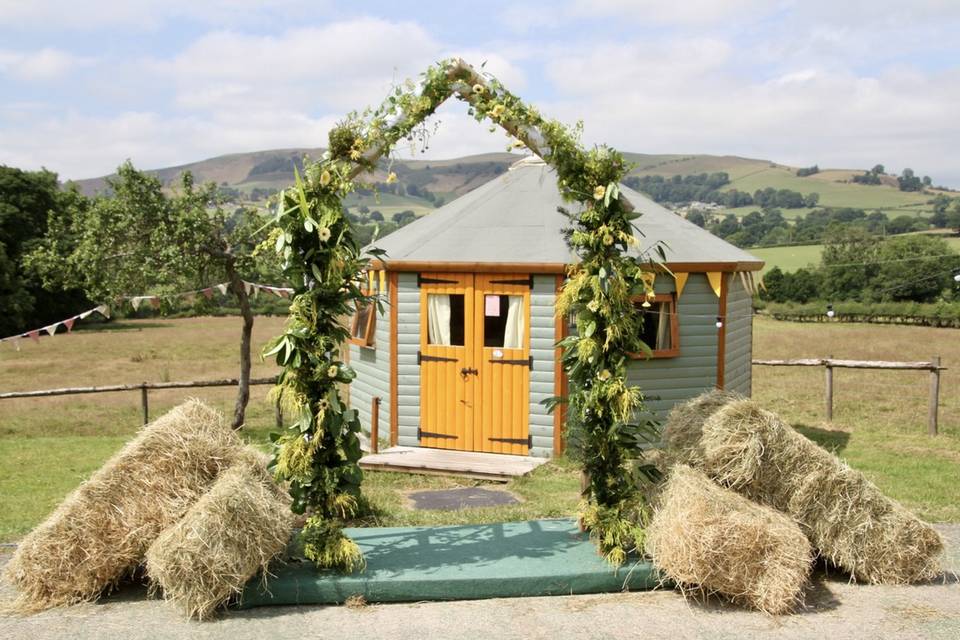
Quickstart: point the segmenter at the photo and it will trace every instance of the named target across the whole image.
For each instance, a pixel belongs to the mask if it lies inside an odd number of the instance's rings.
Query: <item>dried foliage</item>
[[[770,508],[759,505],[714,483],[704,474],[685,465],[677,465],[672,471],[647,531],[647,548],[657,569],[685,590],[693,589],[723,595],[733,601],[770,614],[786,613],[802,602],[803,588],[812,565],[813,553],[811,546],[798,525],[786,516]]]
[[[888,498],[860,473],[792,429],[776,416],[747,399],[728,404],[717,411],[705,422],[701,444],[704,454],[700,467],[717,482],[734,489],[746,497],[784,512],[797,522],[821,555],[859,581],[878,584],[910,583],[932,579],[940,573],[939,559],[944,547],[939,534],[896,502]]]
[[[290,538],[294,515],[290,509],[290,496],[276,484],[266,468],[266,459],[254,450],[247,449],[238,462],[223,472],[208,492],[193,505],[180,521],[163,531],[146,552],[147,577],[162,590],[164,598],[174,604],[189,617],[205,619],[232,597],[241,593],[245,584],[259,572],[266,574],[269,563],[284,551]]]
[[[139,566],[148,547],[164,529],[174,524],[209,488],[222,470],[233,463],[241,451],[242,443],[220,414],[197,400],[189,400],[143,428],[135,438],[76,490],[41,524],[21,542],[6,569],[6,578],[18,588],[18,597],[13,607],[22,612],[36,611],[51,607],[96,599]]]

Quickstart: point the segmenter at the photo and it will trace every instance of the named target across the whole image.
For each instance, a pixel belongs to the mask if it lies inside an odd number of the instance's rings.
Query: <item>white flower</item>
[[[388,175],[386,179],[386,184],[391,184],[397,182],[398,178],[396,173],[391,171]]]
[[[599,308],[599,302],[595,300],[593,300],[587,304],[587,308],[592,312],[597,312]]]
[[[600,185],[600,186],[595,187],[594,191],[593,196],[595,200],[601,200],[605,197],[606,190],[604,186]]]
[[[605,246],[609,246],[613,244],[614,240],[613,236],[609,233],[604,235],[602,241]]]
[[[473,85],[472,90],[474,93],[479,94],[483,94],[485,91],[485,87],[481,84],[477,84]]]
[[[327,373],[328,377],[333,378],[334,378],[338,375],[339,371],[339,369],[337,365],[332,365],[328,368]]]
[[[607,369],[603,369],[600,373],[599,376],[600,380],[604,381],[608,380],[611,376],[611,372]]]
[[[320,183],[323,187],[329,185],[332,179],[332,175],[328,170],[324,170],[320,176]]]
[[[498,118],[502,116],[505,110],[504,104],[496,104],[490,112],[491,117]]]
[[[318,233],[319,237],[322,242],[327,242],[331,236],[331,232],[329,228],[325,227],[319,229]]]

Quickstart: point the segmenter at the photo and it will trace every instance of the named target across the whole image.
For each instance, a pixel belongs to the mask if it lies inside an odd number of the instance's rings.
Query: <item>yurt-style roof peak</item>
[[[457,265],[508,264],[528,267],[531,272],[561,272],[564,265],[577,261],[566,245],[560,230],[569,225],[569,220],[557,210],[561,207],[575,211],[579,205],[564,202],[558,190],[556,172],[537,156],[529,156],[513,164],[507,172],[376,242],[377,247],[386,251],[386,267],[392,270],[412,270],[453,268]],[[712,270],[758,270],[764,265],[761,260],[713,235],[622,184],[621,192],[641,215],[635,222],[643,235],[639,240],[639,252],[645,255],[658,241],[664,244],[667,266],[693,270],[700,264],[710,264]]]

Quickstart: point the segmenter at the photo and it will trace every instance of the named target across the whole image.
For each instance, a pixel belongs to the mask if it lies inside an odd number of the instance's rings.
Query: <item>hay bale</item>
[[[176,522],[208,489],[222,468],[234,462],[243,445],[220,414],[197,400],[189,400],[140,430],[137,436],[78,488],[42,523],[23,539],[5,570],[6,578],[19,589],[14,609],[26,612],[95,599],[135,569],[141,562],[146,549],[162,530]]]
[[[704,422],[719,408],[731,402],[745,398],[737,393],[713,389],[683,403],[675,405],[668,414],[663,432],[664,456],[666,464],[683,464],[694,465],[704,457],[700,443]]]
[[[849,572],[855,580],[878,584],[910,583],[931,579],[940,573],[939,560],[943,547],[939,534],[896,502],[888,498],[861,474],[781,421],[776,415],[746,399],[726,405],[708,419],[704,427],[701,445],[704,452],[702,467],[715,481],[735,489],[744,496],[782,511],[799,524],[820,554],[837,566]]]
[[[813,552],[809,542],[795,522],[779,512],[752,502],[732,491],[720,487],[702,473],[684,465],[677,465],[673,470],[664,488],[659,505],[647,530],[646,548],[658,570],[685,589],[692,588],[723,595],[738,603],[772,614],[786,613],[802,601],[803,589],[812,564]]]
[[[232,596],[240,593],[247,582],[259,571],[266,572],[268,564],[285,549],[292,529],[294,516],[290,509],[291,500],[287,492],[278,487],[266,469],[265,460],[256,451],[248,450],[242,460],[223,472],[210,489],[176,524],[162,532],[146,552],[147,577],[162,589],[165,599],[172,602],[189,617],[205,618]]]

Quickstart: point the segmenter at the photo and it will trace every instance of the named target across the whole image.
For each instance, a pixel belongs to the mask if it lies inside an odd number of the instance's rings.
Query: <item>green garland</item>
[[[353,570],[364,566],[359,548],[341,533],[344,520],[358,513],[361,480],[358,412],[343,405],[337,384],[349,384],[356,374],[340,360],[340,347],[350,335],[339,320],[358,304],[378,304],[361,289],[357,276],[368,267],[368,256],[362,256],[342,209],[342,199],[356,188],[355,176],[376,166],[377,160],[403,138],[424,140],[429,133],[422,122],[453,94],[469,103],[471,116],[500,126],[516,138],[511,147],[526,146],[555,168],[564,200],[581,204],[582,211],[572,214],[566,240],[582,261],[572,268],[557,302],[558,322],[574,313],[579,335],[564,339],[562,362],[571,383],[568,426],[588,480],[580,517],[609,560],[622,563],[626,552],[641,547],[647,508],[632,474],[635,470],[653,478],[649,465],[629,466],[642,458],[639,444],[657,438],[652,426],[632,422],[642,410],[642,393],[626,383],[627,354],[649,350],[639,339],[641,319],[634,309],[631,296],[652,292],[638,262],[625,254],[634,241],[631,208],[619,196],[618,184],[627,170],[622,155],[605,146],[584,151],[579,142],[579,127],[572,130],[555,121],[547,121],[496,81],[458,60],[446,60],[427,69],[418,87],[409,81],[397,89],[375,110],[352,114],[330,132],[328,153],[280,196],[273,239],[289,279],[298,285],[285,332],[269,345],[265,355],[275,355],[282,371],[276,393],[294,420],[277,439],[273,465],[278,479],[289,482],[294,512],[311,514],[302,534],[306,556],[319,566]]]

